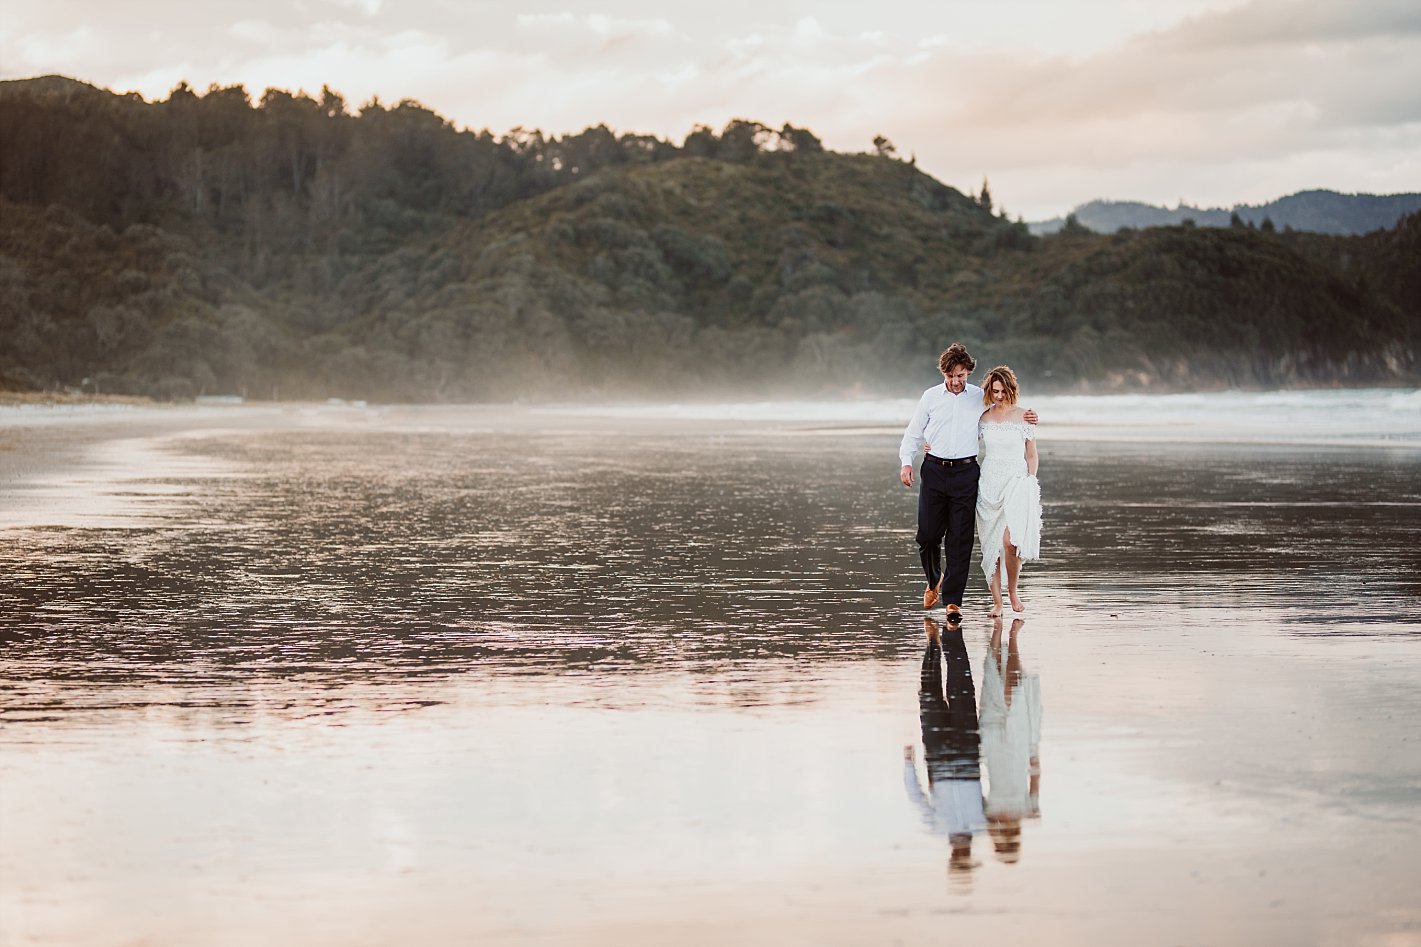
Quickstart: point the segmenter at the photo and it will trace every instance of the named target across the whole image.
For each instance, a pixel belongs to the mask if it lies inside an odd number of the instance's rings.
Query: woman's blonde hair
[[[1006,366],[997,366],[987,372],[982,385],[984,393],[983,404],[992,404],[991,390],[994,382],[1000,382],[1004,390],[1005,396],[1004,400],[1007,405],[1014,405],[1018,402],[1019,392],[1017,379],[1013,370]]]

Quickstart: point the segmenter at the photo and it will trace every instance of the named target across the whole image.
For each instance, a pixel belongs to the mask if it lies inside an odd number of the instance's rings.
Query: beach
[[[374,407],[342,404],[0,411],[0,889],[0,940],[7,944],[722,944],[879,944],[983,936],[1037,944],[1421,944],[1421,860],[1413,845],[1421,826],[1421,559],[1421,401],[1402,391],[1040,400],[1044,559],[1025,566],[1023,623],[993,627],[980,571],[974,569],[960,633],[924,611],[913,536],[915,494],[897,484],[898,403],[590,406]],[[977,831],[964,858],[924,820],[907,785],[924,785],[923,665],[928,642],[957,636],[982,719],[1034,707],[1035,794],[1006,832]],[[1000,810],[1026,776],[984,753],[981,795]]]

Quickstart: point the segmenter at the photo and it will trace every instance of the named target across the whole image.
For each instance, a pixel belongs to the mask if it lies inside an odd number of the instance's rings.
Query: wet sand
[[[960,636],[976,709],[988,707],[988,687],[1040,693],[1038,814],[974,837],[965,859],[926,827],[904,787],[903,748],[912,745],[923,784],[922,672],[926,627],[912,548],[913,495],[894,484],[893,433],[618,421],[593,425],[544,414],[284,409],[270,415],[174,416],[75,435],[2,431],[31,474],[0,493],[0,859],[0,941],[18,944],[759,943],[876,944],[984,936],[1041,944],[1420,944],[1421,715],[1418,544],[1421,539],[1421,456],[1410,450],[1329,451],[1232,445],[1138,448],[1042,438],[1046,560],[1026,567],[1027,620],[994,636],[979,581]],[[1023,775],[982,773],[989,809]]]

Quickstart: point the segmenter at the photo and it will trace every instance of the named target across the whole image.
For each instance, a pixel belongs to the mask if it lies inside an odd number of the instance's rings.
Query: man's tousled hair
[[[961,342],[954,342],[939,356],[939,369],[944,374],[949,374],[957,365],[965,366],[970,373],[975,369],[976,361],[968,352]]]

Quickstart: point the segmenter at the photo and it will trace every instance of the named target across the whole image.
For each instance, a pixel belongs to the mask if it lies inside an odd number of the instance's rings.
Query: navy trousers
[[[969,571],[975,528],[975,510],[980,469],[976,463],[949,467],[924,459],[920,467],[917,543],[924,572],[929,586],[941,585],[943,604],[961,605]]]
[[[922,735],[929,780],[934,783],[942,779],[980,779],[980,736],[975,693],[966,646],[960,630],[941,631],[941,645],[930,642],[925,652],[921,669],[919,694]],[[945,683],[943,673],[944,658],[947,674]]]

